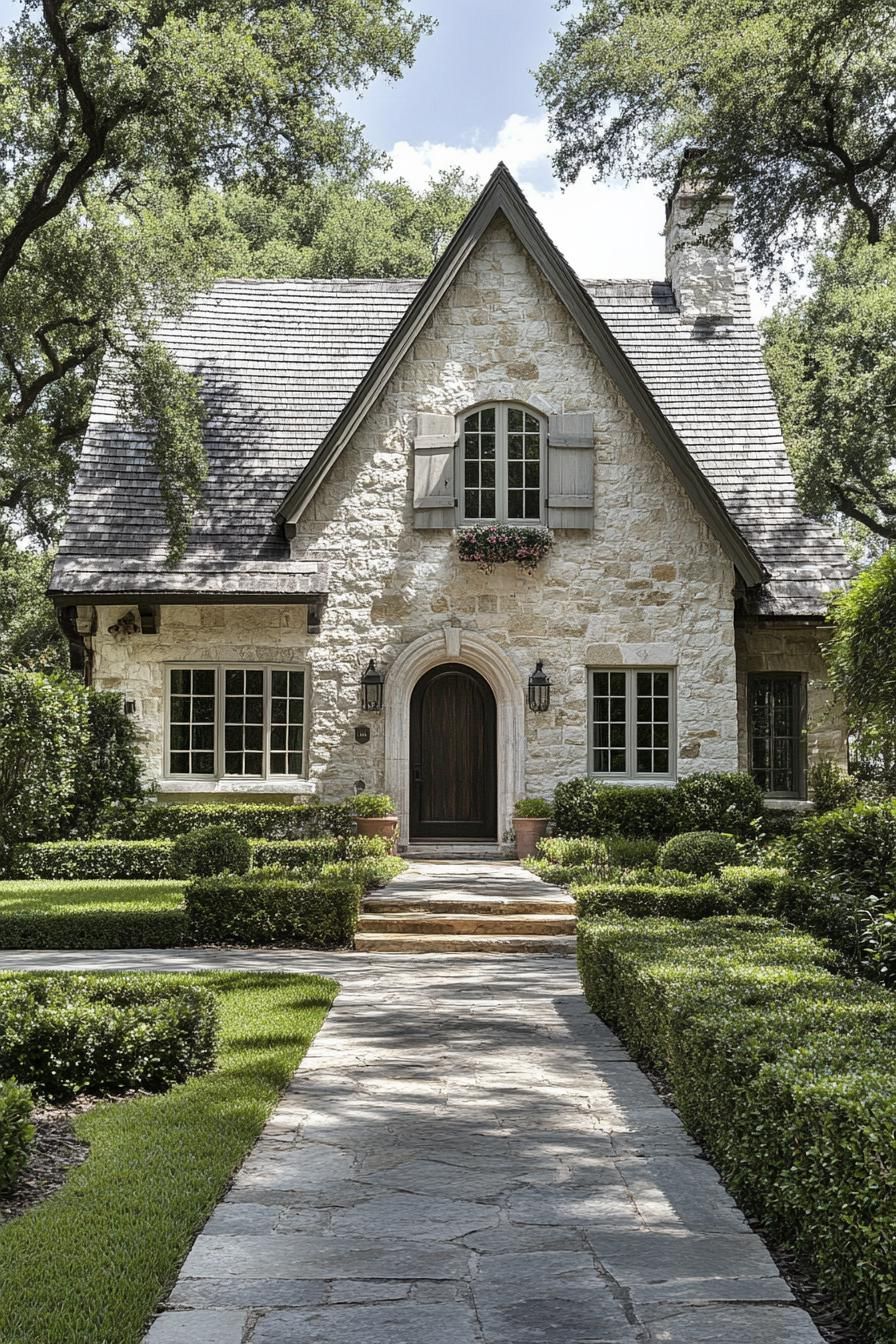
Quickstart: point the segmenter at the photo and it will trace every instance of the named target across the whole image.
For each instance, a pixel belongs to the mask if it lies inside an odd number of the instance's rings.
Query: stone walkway
[[[369,956],[302,953],[183,952],[5,954],[3,967],[273,968],[333,974],[344,987],[312,1048],[246,1164],[192,1248],[165,1311],[149,1331],[148,1344],[540,1344],[616,1344],[620,1341],[661,1341],[665,1344],[819,1344],[820,1337],[707,1164],[610,1031],[586,1009],[572,961],[531,957]]]

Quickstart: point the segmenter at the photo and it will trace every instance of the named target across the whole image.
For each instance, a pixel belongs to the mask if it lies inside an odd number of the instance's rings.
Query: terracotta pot
[[[394,815],[377,817],[359,816],[354,817],[357,833],[361,836],[382,838],[391,841],[391,852],[395,854],[398,828],[398,817]]]
[[[521,817],[512,817],[512,823],[515,834],[517,853],[519,860],[536,855],[538,841],[546,834],[549,818]]]

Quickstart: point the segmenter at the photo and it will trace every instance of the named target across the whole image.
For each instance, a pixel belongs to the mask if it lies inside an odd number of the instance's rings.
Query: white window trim
[[[455,466],[456,492],[461,526],[468,527],[493,523],[513,527],[535,527],[544,525],[546,513],[547,483],[547,420],[542,413],[522,402],[497,402],[490,401],[466,407],[457,417],[457,442]],[[507,412],[512,409],[518,409],[538,420],[540,431],[540,457],[539,516],[531,519],[507,518],[507,482],[508,478],[507,439]],[[465,511],[464,422],[469,415],[492,408],[496,411],[496,477],[495,481],[496,501],[501,507],[497,509],[495,518],[468,518]]]
[[[677,779],[677,667],[660,664],[623,665],[587,667],[588,777],[607,782],[633,786],[674,784]],[[669,756],[670,768],[667,773],[646,774],[636,772],[636,675],[640,672],[664,672],[670,676],[669,715]],[[625,773],[598,772],[593,769],[594,757],[593,673],[624,673],[626,677],[626,758],[629,766]]]
[[[197,659],[166,663],[164,677],[164,706],[163,779],[175,783],[204,784],[212,788],[219,783],[238,788],[240,784],[257,787],[262,784],[269,786],[308,779],[308,746],[310,695],[310,666],[306,663],[219,662]],[[170,767],[171,753],[171,674],[177,670],[214,670],[215,685],[214,773],[206,775],[171,771]],[[224,758],[224,675],[227,670],[263,670],[263,746],[264,772],[260,775],[227,774],[221,768]],[[271,673],[277,671],[301,671],[304,675],[302,757],[303,769],[301,774],[271,774],[269,769],[270,749],[270,702]]]

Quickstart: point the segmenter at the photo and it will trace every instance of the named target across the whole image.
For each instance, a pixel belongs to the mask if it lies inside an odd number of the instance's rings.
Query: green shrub
[[[637,1056],[664,1070],[686,1125],[707,1149],[734,1194],[784,1241],[794,1246],[825,1288],[834,1293],[866,1338],[882,1344],[896,1340],[896,1258],[893,1254],[893,1228],[896,1223],[896,1002],[890,992],[832,974],[830,951],[810,937],[761,918],[740,917],[692,922],[617,919],[579,923],[579,959],[588,1002],[617,1029]]]
[[[855,779],[834,762],[829,760],[821,760],[810,769],[808,780],[810,796],[814,801],[817,812],[823,814],[844,807],[853,806],[858,800],[858,787]]]
[[[171,841],[162,840],[126,841],[122,840],[72,840],[19,845],[14,853],[13,868],[16,877],[55,880],[104,879],[163,879],[174,875]]]
[[[394,805],[390,796],[384,794],[360,793],[347,800],[354,816],[369,818],[379,818],[390,817],[394,815]]]
[[[608,841],[585,836],[579,837],[557,837],[543,837],[537,844],[537,855],[551,864],[562,868],[589,866],[598,869],[605,869],[609,863]]]
[[[27,1160],[35,1133],[35,1128],[31,1121],[33,1102],[30,1090],[11,1079],[0,1080],[0,1193],[8,1192],[14,1185]]]
[[[325,864],[320,871],[323,878],[360,885],[365,891],[382,885],[397,876],[406,869],[407,865],[403,859],[395,855],[387,854],[380,856],[357,857]]]
[[[363,887],[362,883],[333,877],[315,876],[301,880],[281,871],[268,869],[241,875],[226,875],[197,879],[187,888],[185,902],[191,937],[197,943],[232,943],[244,945],[290,944],[323,949],[350,945],[356,930]]]
[[[143,791],[141,782],[142,766],[134,718],[124,712],[123,697],[119,692],[86,690],[86,737],[78,762],[74,784],[73,806],[67,827],[69,835],[87,837],[99,834],[112,836],[125,835],[140,807]]]
[[[614,910],[630,916],[666,916],[679,919],[698,920],[708,916],[732,913],[735,903],[712,882],[696,883],[691,879],[688,885],[663,885],[640,882],[620,883],[609,882],[576,884],[571,887],[571,893],[576,900],[578,917],[585,920]]]
[[[172,839],[193,830],[211,825],[229,825],[248,838],[274,841],[308,839],[327,836],[348,836],[354,833],[353,812],[350,803],[322,803],[312,800],[301,804],[238,802],[191,804],[155,804],[144,807],[134,819],[133,838],[152,839],[163,838]]]
[[[0,1076],[12,1076],[48,1100],[61,1101],[80,1093],[107,1094],[135,1088],[156,1092],[213,1068],[217,1034],[217,1005],[214,995],[203,988],[173,984],[166,975],[130,975],[100,976],[68,975],[37,975],[26,980],[0,980]]]
[[[883,804],[860,803],[854,806],[803,818],[795,828],[786,848],[790,864],[795,872],[806,877],[821,876],[835,879],[844,891],[872,894],[879,897],[896,894],[896,799]]]
[[[517,800],[514,805],[514,816],[521,818],[550,819],[552,815],[552,804],[542,797],[525,797]]]
[[[253,867],[279,866],[288,869],[308,870],[321,868],[324,864],[340,861],[355,861],[386,856],[390,853],[390,842],[380,837],[348,836],[331,836],[312,839],[276,841],[252,841]]]
[[[634,869],[655,866],[660,848],[660,842],[651,838],[634,838],[619,836],[609,836],[605,840],[611,869]]]
[[[606,784],[592,778],[577,778],[558,785],[554,793],[554,824],[559,835],[603,837],[610,835],[620,835],[628,837],[664,839],[676,830],[674,789],[655,786],[634,787]]]
[[[737,843],[733,835],[712,831],[688,831],[673,837],[664,844],[659,853],[658,862],[661,868],[690,873],[696,876],[706,876],[718,873],[722,866],[734,864],[738,856]]]
[[[252,850],[249,840],[234,827],[227,825],[213,825],[198,828],[176,838],[172,845],[172,869],[175,876],[183,877],[196,876],[210,876],[224,872],[244,873],[248,871],[252,861]]]
[[[786,869],[779,867],[742,866],[722,866],[718,879],[720,889],[731,898],[737,908],[745,913],[777,916],[782,913],[783,887],[794,881]]]
[[[763,813],[763,794],[751,775],[741,772],[707,773],[694,774],[678,782],[674,791],[675,831],[711,831],[731,833],[743,838],[750,833],[751,825]]]

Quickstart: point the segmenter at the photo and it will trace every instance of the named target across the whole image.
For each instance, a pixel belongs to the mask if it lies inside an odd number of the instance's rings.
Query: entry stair
[[[380,891],[369,894],[364,900],[355,943],[356,951],[399,953],[518,953],[569,956],[575,953],[575,903],[561,888],[545,884],[517,864],[494,859],[458,860],[418,860],[413,857],[408,870]]]

